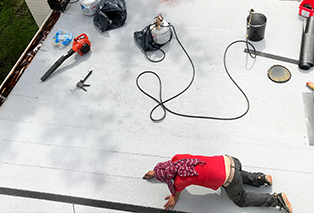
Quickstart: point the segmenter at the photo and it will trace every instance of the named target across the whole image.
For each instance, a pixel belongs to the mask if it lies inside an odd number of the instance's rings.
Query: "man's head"
[[[167,184],[170,191],[173,196],[175,196],[176,193],[172,178],[173,179],[175,177],[176,173],[176,169],[174,165],[172,164],[170,160],[169,161],[163,162],[158,163],[152,171],[147,172],[143,178],[146,179],[152,178],[155,177],[155,179],[159,181],[164,182]]]
[[[154,178],[154,171],[148,171],[143,177],[143,179],[149,179]]]

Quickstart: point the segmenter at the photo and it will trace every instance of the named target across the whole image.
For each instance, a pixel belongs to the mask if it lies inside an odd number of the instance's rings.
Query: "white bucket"
[[[97,5],[98,1],[96,0],[80,0],[80,3],[82,11],[85,15],[87,15],[91,16],[95,14],[96,12]]]

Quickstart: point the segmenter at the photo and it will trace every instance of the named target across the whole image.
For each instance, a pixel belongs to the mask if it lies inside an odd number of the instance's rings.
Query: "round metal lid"
[[[290,80],[291,76],[291,72],[285,67],[281,65],[273,65],[268,71],[268,76],[273,82],[280,83],[284,83]]]

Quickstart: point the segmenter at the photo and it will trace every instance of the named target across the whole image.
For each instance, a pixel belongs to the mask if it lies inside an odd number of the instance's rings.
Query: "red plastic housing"
[[[313,16],[314,12],[314,0],[304,0],[300,3],[299,10],[299,15],[306,18]],[[303,6],[305,5],[307,4],[311,5],[312,9],[310,9]]]

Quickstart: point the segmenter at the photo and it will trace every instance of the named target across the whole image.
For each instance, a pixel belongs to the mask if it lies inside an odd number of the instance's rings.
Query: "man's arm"
[[[165,198],[165,200],[168,200],[166,204],[164,206],[165,209],[168,210],[172,210],[178,201],[179,197],[181,192],[176,192],[175,196],[170,195]]]

